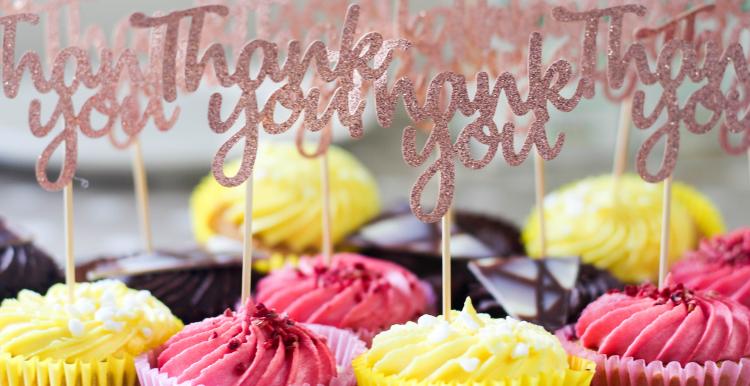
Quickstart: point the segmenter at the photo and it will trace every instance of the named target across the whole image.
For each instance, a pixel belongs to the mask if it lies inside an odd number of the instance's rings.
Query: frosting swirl
[[[76,302],[69,305],[67,287],[62,284],[55,285],[43,296],[31,291],[21,291],[17,299],[5,299],[0,307],[0,356],[7,353],[12,357],[35,358],[41,361],[49,359],[69,362],[78,361],[100,361],[108,357],[136,356],[161,344],[182,328],[182,324],[170,312],[165,306],[145,291],[135,291],[116,281],[106,280],[93,283],[82,283],[75,285]]]
[[[355,361],[355,369],[364,367],[373,373],[394,382],[388,384],[423,384],[469,384],[537,376],[570,369],[568,357],[557,338],[539,326],[510,318],[494,319],[485,314],[477,314],[468,297],[461,312],[451,310],[451,317],[448,321],[444,316],[435,317],[426,315],[420,317],[417,323],[411,322],[401,325],[395,325],[375,337],[371,349]]]
[[[692,362],[702,363],[706,361],[737,360],[750,355],[750,310],[733,300],[708,293],[688,291],[681,285],[668,287],[660,291],[650,284],[639,287],[629,286],[622,292],[614,292],[601,297],[586,308],[575,327],[576,333],[582,345],[603,354],[642,359],[648,362],[660,360],[665,363],[676,361],[683,365]]]
[[[320,219],[322,215],[322,189],[320,183],[320,161],[302,157],[293,143],[270,143],[259,147],[254,171],[253,202],[253,237],[266,249],[279,249],[294,253],[319,251],[322,237],[322,227]],[[331,146],[328,151],[332,230],[332,241],[336,243],[376,215],[379,210],[379,195],[374,177],[354,156],[339,147]],[[242,241],[241,231],[244,220],[244,186],[229,188],[219,185],[210,174],[195,189],[191,198],[191,208],[194,233],[200,243],[211,243],[213,239]],[[227,173],[235,173],[239,167],[239,160],[227,165]]]
[[[608,270],[623,282],[634,283],[657,280],[661,224],[662,190],[661,185],[648,184],[635,175],[622,176],[616,188],[610,175],[588,178],[566,186],[548,195],[544,202],[547,225],[547,251],[550,256],[581,256],[584,262]],[[684,184],[674,183],[671,216],[670,263],[674,262],[687,251],[695,247],[700,237],[721,233],[724,227],[721,217],[715,207],[701,194]],[[528,252],[534,257],[540,257],[538,221],[535,208],[529,218],[523,232],[523,239]]]
[[[686,253],[685,259],[677,263],[672,269],[668,279],[672,283],[682,283],[686,286],[699,290],[708,290],[720,293],[750,307],[750,228],[742,228],[724,235],[702,240],[697,250]]]
[[[260,281],[256,290],[258,302],[287,313],[292,319],[307,323],[314,323],[355,330],[380,330],[396,323],[402,323],[414,319],[428,308],[428,294],[415,275],[393,263],[348,253],[334,254],[330,268],[324,265],[321,258],[313,259],[302,259],[297,268],[291,267],[275,271]]]
[[[305,327],[275,313],[261,304],[255,306],[251,304],[237,313],[228,310],[222,315],[186,326],[184,330],[170,339],[158,357],[157,363],[160,371],[181,382],[197,385],[252,385],[277,386],[309,384],[314,385],[328,385],[337,373],[334,357],[324,341]]]

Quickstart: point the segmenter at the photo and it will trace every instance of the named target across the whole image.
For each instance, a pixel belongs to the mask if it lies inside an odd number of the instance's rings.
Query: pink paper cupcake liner
[[[303,324],[310,330],[326,339],[326,343],[336,359],[338,375],[328,386],[356,386],[356,380],[352,366],[353,359],[365,352],[367,348],[364,342],[356,335],[350,331],[327,326],[312,324]],[[182,383],[162,373],[154,366],[161,348],[139,356],[135,360],[135,367],[141,386],[207,386],[205,385],[193,385],[189,383]],[[299,385],[303,386],[312,386],[310,385]]]
[[[725,361],[720,362],[708,361],[702,364],[690,363],[684,366],[675,361],[665,364],[660,361],[647,362],[643,360],[630,357],[608,356],[586,348],[578,343],[572,325],[559,330],[556,334],[563,346],[569,354],[591,360],[596,363],[596,372],[591,385],[598,386],[750,386],[750,360],[743,358],[739,362]]]

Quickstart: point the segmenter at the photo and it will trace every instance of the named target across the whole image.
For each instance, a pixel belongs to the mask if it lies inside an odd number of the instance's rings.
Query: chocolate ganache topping
[[[199,250],[193,250],[184,252],[176,252],[158,251],[151,254],[141,253],[123,257],[107,257],[98,259],[78,267],[77,276],[79,280],[95,280],[103,278],[115,278],[121,280],[131,288],[147,290],[171,309],[173,313],[185,323],[193,323],[218,314],[228,308],[233,308],[239,298],[241,291],[241,261],[236,256],[212,254]]]
[[[54,260],[45,252],[33,244],[30,238],[22,236],[20,232],[11,229],[1,217],[0,220],[0,300],[15,297],[21,289],[26,289],[41,293],[45,293],[49,287],[58,282],[62,281],[62,275]]]
[[[431,284],[436,294],[441,292],[441,231],[439,223],[423,223],[414,216],[406,205],[402,205],[382,215],[366,225],[348,239],[347,244],[365,255],[393,261],[403,266]],[[466,264],[468,260],[498,256],[516,255],[523,252],[519,230],[509,222],[481,214],[455,210],[451,238],[453,307],[458,309],[462,306],[462,302],[469,294],[469,285],[475,281],[468,271]]]
[[[561,258],[531,259],[527,257],[512,257],[508,258],[492,258],[476,260],[469,263],[469,270],[477,277],[478,283],[472,286],[472,298],[477,304],[477,311],[489,314],[494,317],[502,317],[507,315],[543,326],[550,331],[554,331],[576,320],[586,306],[602,295],[613,289],[622,288],[622,284],[609,273],[581,262],[579,258]]]

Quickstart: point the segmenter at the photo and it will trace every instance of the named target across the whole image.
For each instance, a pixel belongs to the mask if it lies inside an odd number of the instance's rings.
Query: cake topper
[[[598,44],[597,35],[603,25],[608,26],[606,72],[610,91],[625,89],[630,75],[641,85],[662,88],[654,108],[646,112],[646,95],[640,88],[634,92],[631,116],[636,127],[646,131],[665,118],[642,145],[637,156],[637,171],[647,182],[667,181],[667,187],[679,153],[680,125],[684,124],[691,133],[708,133],[724,115],[723,133],[746,133],[748,125],[739,88],[749,89],[750,79],[742,46],[734,40],[728,45],[709,39],[702,45],[685,37],[672,39],[671,24],[656,29],[667,36],[654,61],[649,60],[649,46],[638,41],[623,48],[622,34],[626,17],[645,17],[645,6],[623,5],[577,12],[558,7],[552,12],[556,24],[584,25],[577,73],[569,60],[543,61],[543,34],[530,32],[523,67],[493,68],[493,74],[481,68],[484,58],[471,58],[473,50],[459,50],[456,63],[480,63],[480,67],[465,75],[462,68],[438,71],[427,81],[416,81],[408,72],[392,78],[389,70],[396,53],[410,47],[407,40],[386,38],[379,32],[369,32],[356,39],[361,7],[352,4],[347,11],[335,51],[319,40],[304,48],[299,41],[291,40],[282,56],[278,44],[257,37],[243,45],[221,34],[201,53],[201,36],[225,25],[220,20],[229,16],[228,6],[209,5],[153,16],[136,13],[130,17],[131,26],[150,29],[159,38],[148,47],[159,58],[152,58],[150,72],[142,70],[136,53],[128,48],[119,53],[103,47],[99,53],[100,66],[93,72],[87,49],[76,45],[57,51],[47,79],[38,53],[27,53],[16,63],[15,44],[17,23],[38,23],[38,15],[31,13],[2,16],[0,22],[3,34],[3,85],[6,96],[15,98],[22,76],[29,70],[35,89],[41,93],[55,92],[59,99],[49,118],[42,122],[41,102],[36,98],[28,108],[32,134],[47,137],[61,120],[64,129],[54,136],[37,163],[37,179],[45,189],[58,190],[69,185],[75,171],[78,132],[94,138],[109,134],[117,119],[128,137],[136,135],[151,117],[159,128],[175,123],[163,115],[163,100],[175,102],[178,91],[194,92],[203,81],[242,91],[238,100],[229,100],[219,91],[211,95],[208,111],[209,127],[218,134],[232,133],[213,158],[213,174],[223,186],[239,186],[251,176],[258,143],[259,125],[269,134],[280,134],[301,121],[302,130],[325,131],[335,115],[355,139],[363,135],[364,90],[373,89],[378,123],[390,128],[398,100],[402,99],[412,124],[403,129],[402,155],[409,166],[425,167],[411,191],[411,209],[421,221],[434,222],[447,217],[455,190],[456,164],[479,170],[491,162],[499,150],[509,165],[520,165],[534,148],[540,159],[551,160],[561,152],[564,133],[550,141],[546,129],[551,108],[567,113],[576,108],[582,98],[593,98],[596,92]],[[518,150],[514,147],[514,137],[521,132],[511,118],[499,125],[494,118],[502,97],[513,117],[530,116],[532,120]],[[46,171],[50,157],[64,144],[65,160],[58,178],[51,182]],[[224,164],[228,153],[236,148],[242,148],[242,163],[236,175],[225,175]],[[665,154],[658,169],[652,173],[645,161],[662,140]],[[262,106],[256,91],[265,80],[279,85]],[[677,99],[677,89],[685,83],[702,84],[683,104]],[[452,140],[447,123],[460,115],[471,119]],[[424,188],[436,178],[439,186],[435,202],[423,204]],[[77,110],[71,96],[84,87],[95,91]],[[737,74],[735,86],[725,93],[720,85],[729,69]],[[417,145],[417,125],[428,122],[429,135],[422,147]],[[462,31],[448,28],[434,40],[439,46]],[[698,104],[713,113],[708,122],[700,123],[695,116]],[[66,84],[63,71],[69,61],[75,69],[74,79]],[[227,41],[235,48],[233,71],[223,45]],[[478,28],[469,37],[480,43],[490,29]],[[487,146],[477,159],[471,152],[472,141]],[[468,21],[483,19],[476,8],[466,8]],[[124,79],[131,88],[127,97],[120,99],[118,90]],[[134,94],[150,98],[146,108],[139,110]],[[95,128],[93,115],[105,115],[108,123]],[[290,113],[281,123],[275,120],[276,109]],[[329,142],[325,136],[315,154],[323,154]],[[407,14],[402,1],[396,13],[399,21]],[[303,87],[304,78],[312,76],[314,87]],[[221,114],[224,103],[231,105],[228,117]],[[409,29],[396,22],[396,30],[409,34]],[[695,13],[679,16],[694,23]],[[470,96],[468,82],[477,88]],[[723,2],[716,9],[730,10]],[[248,13],[237,12],[241,21]],[[569,97],[562,89],[570,86]]]
[[[113,93],[118,94],[123,89],[127,90],[126,102],[136,115],[140,111],[142,100],[146,99],[147,110],[156,110],[160,116],[168,116],[161,101],[158,63],[161,63],[161,51],[157,49],[161,44],[164,34],[162,30],[147,31],[143,30],[134,31],[132,42],[128,42],[127,35],[130,26],[127,18],[115,23],[111,40],[100,25],[92,25],[82,32],[82,24],[80,20],[80,2],[76,0],[60,0],[39,5],[28,0],[23,6],[29,11],[33,11],[46,16],[44,41],[47,58],[53,58],[59,52],[65,38],[72,45],[82,48],[88,52],[108,49],[115,55],[121,55],[127,48],[135,54],[148,57],[148,65],[143,76],[143,82],[135,83],[131,77],[127,76],[120,77],[119,84],[115,85]],[[145,252],[153,253],[153,239],[148,194],[147,174],[141,146],[140,134],[147,124],[147,119],[134,120],[122,120],[120,127],[126,134],[124,139],[118,138],[116,122],[105,130],[111,144],[117,149],[124,150],[131,147],[134,190],[140,222],[140,228]],[[175,107],[169,119],[156,127],[161,131],[167,131],[173,127],[179,114],[179,107]],[[104,109],[101,114],[116,120],[118,112]],[[63,18],[67,28],[61,28],[60,18],[64,13],[67,17]]]
[[[55,92],[58,101],[52,110],[43,112],[40,99],[33,99],[29,106],[29,126],[33,135],[43,137],[50,135],[56,127],[63,126],[39,157],[36,166],[36,179],[43,188],[54,191],[64,189],[65,268],[70,300],[74,302],[75,267],[73,237],[73,190],[72,183],[77,163],[77,142],[79,133],[91,138],[108,137],[116,147],[128,146],[149,120],[153,119],[156,126],[164,130],[172,126],[176,120],[177,111],[169,119],[164,115],[162,97],[153,91],[159,89],[158,76],[150,76],[148,72],[142,70],[136,53],[128,48],[116,53],[107,48],[100,48],[97,71],[92,70],[87,46],[72,46],[61,49],[55,42],[58,32],[53,21],[53,36],[48,40],[47,51],[51,70],[47,78],[39,53],[27,52],[16,63],[16,31],[20,22],[35,25],[39,22],[39,15],[31,13],[21,13],[0,17],[0,27],[3,33],[3,91],[8,98],[15,98],[18,94],[20,83],[26,71],[30,73],[33,86],[39,93]],[[49,179],[48,170],[50,158],[63,146],[63,163],[56,180]],[[82,88],[93,90],[93,94],[78,107],[72,97]],[[113,133],[113,127],[118,120],[127,138],[124,142],[119,142]],[[68,63],[73,63],[74,77],[69,83],[65,78],[65,70]],[[146,108],[141,111],[137,100],[143,94],[150,98]],[[123,83],[129,87],[123,98],[118,97]],[[96,124],[103,116],[105,124]],[[47,4],[51,7],[58,6],[63,3]]]

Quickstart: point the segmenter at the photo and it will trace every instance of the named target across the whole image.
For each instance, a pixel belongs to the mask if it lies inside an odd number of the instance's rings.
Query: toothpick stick
[[[150,215],[148,189],[147,178],[140,140],[137,138],[133,144],[133,176],[135,192],[141,226],[141,233],[145,251],[149,253],[153,252],[153,241],[151,224],[150,219]]]
[[[242,268],[241,303],[245,305],[251,291],[252,267],[253,240],[252,237],[252,219],[253,197],[253,176],[251,175],[245,183],[245,205],[244,226],[243,245]]]
[[[442,238],[441,242],[442,262],[442,302],[443,314],[447,320],[450,320],[451,302],[452,302],[451,295],[452,284],[451,281],[451,254],[450,247],[451,243],[452,209],[449,208],[448,212],[442,217]]]
[[[75,267],[74,244],[74,237],[73,228],[74,224],[73,217],[73,183],[69,182],[65,187],[63,191],[64,211],[64,225],[65,247],[65,273],[66,285],[68,289],[69,301],[72,305],[75,301]]]
[[[748,171],[750,171],[750,147],[747,151],[748,167]]]
[[[619,120],[613,165],[613,170],[612,172],[616,182],[625,171],[628,158],[629,135],[632,122],[631,111],[633,102],[632,97],[627,97],[621,104]]]
[[[545,187],[544,164],[544,160],[538,152],[534,152],[534,168],[536,205],[538,209],[539,235],[540,257],[547,257],[547,252],[546,227],[545,220],[544,201]]]
[[[328,158],[328,153],[327,151],[320,157],[321,173],[322,203],[322,250],[324,259],[324,263],[329,267],[332,263],[332,243],[331,212],[330,203],[331,199],[330,194],[330,172]]]
[[[670,233],[671,200],[672,175],[670,175],[663,181],[663,195],[662,202],[663,206],[662,215],[662,223],[660,247],[659,266],[659,278],[658,285],[659,289],[663,288],[664,283],[667,272],[667,264],[669,251]]]

